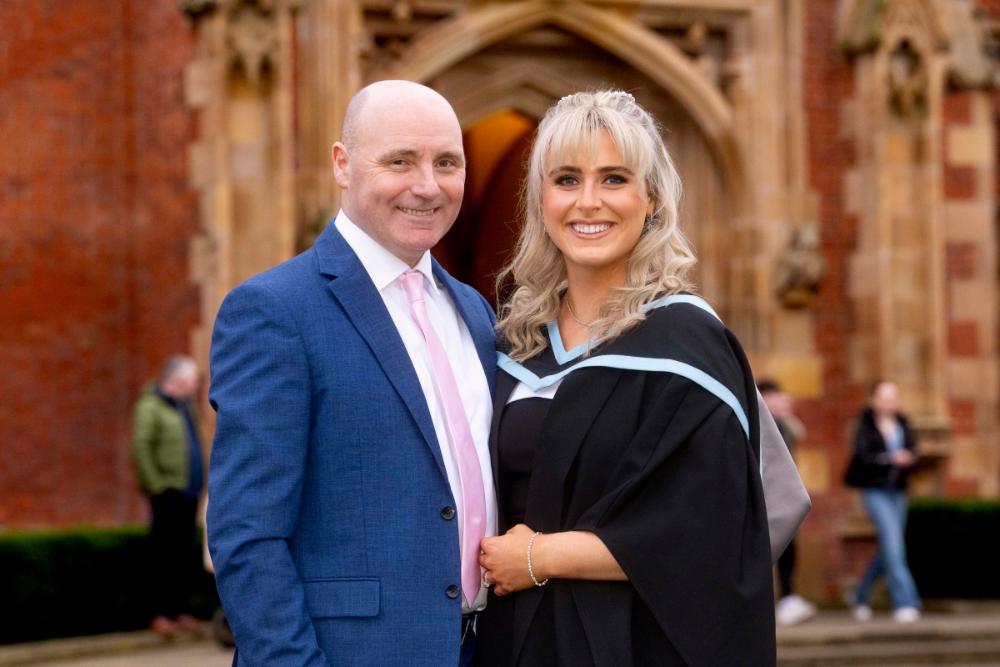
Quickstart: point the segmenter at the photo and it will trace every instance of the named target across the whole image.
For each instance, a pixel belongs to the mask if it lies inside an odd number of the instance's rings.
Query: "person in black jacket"
[[[854,451],[846,476],[847,484],[861,489],[864,506],[877,532],[878,548],[856,588],[853,613],[857,620],[868,621],[872,614],[868,601],[872,585],[881,575],[886,575],[896,621],[903,623],[916,621],[919,617],[920,599],[906,560],[904,533],[907,515],[907,499],[906,492],[908,471],[916,461],[915,438],[907,419],[899,411],[899,389],[893,382],[880,380],[873,385],[869,406],[861,414],[855,437]]]

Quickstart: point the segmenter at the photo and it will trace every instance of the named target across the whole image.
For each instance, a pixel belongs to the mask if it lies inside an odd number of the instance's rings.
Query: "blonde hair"
[[[521,215],[523,222],[514,257],[497,278],[498,293],[507,276],[513,277],[516,288],[509,300],[500,307],[497,331],[510,342],[510,356],[519,362],[542,352],[549,343],[542,328],[558,315],[566,285],[566,267],[560,252],[545,232],[542,210],[542,188],[549,165],[575,158],[583,150],[594,154],[603,131],[608,133],[626,165],[645,186],[647,195],[655,206],[629,259],[626,284],[614,290],[603,306],[594,327],[593,345],[616,337],[645,319],[644,305],[661,296],[691,289],[686,275],[697,260],[679,227],[678,208],[682,184],[653,117],[628,93],[620,91],[599,91],[569,94],[548,110],[539,126],[521,193]]]

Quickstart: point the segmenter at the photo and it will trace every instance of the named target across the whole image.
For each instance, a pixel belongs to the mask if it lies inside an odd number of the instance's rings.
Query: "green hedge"
[[[908,561],[921,596],[928,598],[956,598],[973,599],[1000,598],[1000,511],[1000,500],[914,499],[910,506],[906,538]]]
[[[82,527],[57,531],[0,533],[0,643],[6,643],[138,629],[146,626],[151,619],[150,593],[156,572],[152,570],[147,527],[128,526],[112,528]],[[213,577],[200,569],[200,548],[192,544],[191,561],[193,593],[191,604],[196,615],[208,618],[218,604]]]

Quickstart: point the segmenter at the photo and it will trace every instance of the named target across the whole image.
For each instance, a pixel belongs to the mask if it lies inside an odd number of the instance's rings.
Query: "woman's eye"
[[[557,176],[554,181],[556,185],[565,186],[577,185],[577,180],[575,177],[567,175],[563,175],[561,176]]]
[[[623,176],[615,174],[611,174],[606,177],[605,182],[614,185],[623,184],[627,182],[627,179]]]

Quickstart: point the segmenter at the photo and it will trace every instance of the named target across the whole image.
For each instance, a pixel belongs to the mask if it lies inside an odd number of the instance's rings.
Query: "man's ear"
[[[339,141],[334,143],[331,149],[331,156],[335,179],[338,185],[343,189],[348,188],[350,167],[349,160],[349,155],[346,146]]]

